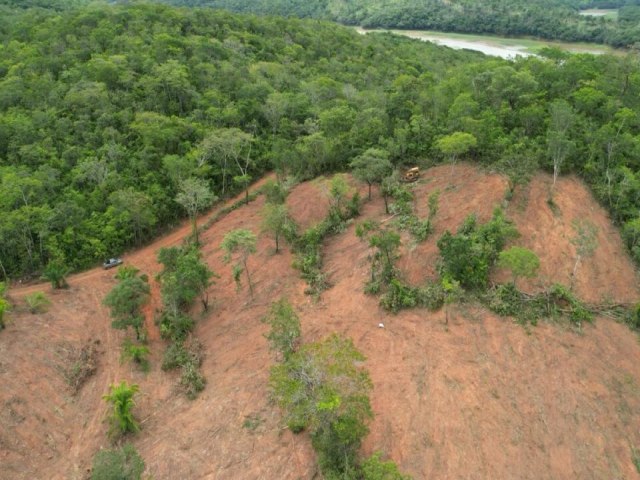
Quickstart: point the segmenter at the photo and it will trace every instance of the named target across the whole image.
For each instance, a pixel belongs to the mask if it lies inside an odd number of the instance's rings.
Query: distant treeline
[[[478,139],[467,158],[508,174],[516,183],[540,167],[551,170],[554,158],[562,160],[561,173],[575,172],[582,176],[621,227],[632,253],[640,260],[640,65],[637,57],[567,55],[555,49],[544,52],[547,58],[531,58],[510,62],[439,47],[388,34],[360,35],[336,24],[271,17],[244,16],[211,9],[184,9],[164,5],[136,4],[128,6],[95,6],[60,12],[33,8],[0,15],[0,277],[38,273],[53,258],[80,270],[152,238],[185,214],[175,199],[180,183],[191,176],[206,180],[217,195],[241,188],[248,176],[254,179],[273,167],[302,179],[346,169],[351,161],[370,147],[386,151],[395,165],[428,164],[442,160],[436,142],[452,132],[466,132]]]
[[[455,32],[512,36],[531,36],[562,41],[603,43],[618,47],[628,47],[640,41],[640,0],[535,0],[456,0],[445,2],[441,0],[352,0],[348,2],[335,0],[164,0],[175,5],[204,6],[229,9],[236,12],[318,18],[371,28],[423,29]],[[579,15],[578,10],[584,8],[621,8],[617,20]]]

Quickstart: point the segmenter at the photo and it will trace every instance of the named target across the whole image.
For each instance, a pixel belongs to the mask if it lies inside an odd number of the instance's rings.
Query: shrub
[[[380,303],[385,309],[396,313],[402,309],[415,307],[417,302],[416,295],[416,291],[410,287],[405,285],[400,280],[393,278],[389,284],[388,291],[380,298]]]
[[[195,323],[193,319],[184,313],[178,312],[174,314],[164,311],[160,319],[160,334],[163,339],[169,339],[175,342],[179,342],[185,339],[191,330],[192,330]]]
[[[71,269],[60,260],[51,260],[45,268],[42,277],[42,279],[49,281],[54,289],[68,288],[68,284],[66,278]]]
[[[180,381],[180,385],[188,398],[192,400],[196,398],[197,394],[205,388],[206,380],[205,378],[199,370],[199,366],[191,362],[187,362],[183,367]]]
[[[357,451],[368,430],[366,422],[372,415],[368,394],[371,388],[371,384],[368,373],[358,365],[365,359],[355,348],[350,340],[333,335],[322,341],[305,345],[291,355],[287,361],[272,367],[270,378],[270,384],[273,396],[283,411],[286,423],[294,432],[308,427],[314,449],[318,455],[320,466],[325,478],[345,478],[355,468]]]
[[[135,419],[131,410],[135,406],[134,395],[139,391],[139,387],[135,384],[129,385],[126,381],[122,381],[119,385],[113,383],[110,387],[110,392],[102,397],[104,400],[111,404],[113,410],[109,418],[112,424],[110,432],[113,435],[121,435],[129,432],[134,433],[139,431],[139,426]]]
[[[126,360],[130,359],[136,364],[140,366],[143,371],[148,371],[149,367],[149,363],[147,358],[150,352],[149,348],[144,345],[139,345],[132,342],[132,341],[128,339],[123,343],[122,359]]]
[[[382,461],[380,452],[376,452],[364,461],[361,463],[361,476],[362,480],[411,480],[410,476],[401,474],[396,464],[392,461]]]
[[[269,333],[265,335],[270,344],[270,349],[281,353],[285,361],[294,353],[298,346],[301,334],[300,321],[297,315],[291,305],[284,297],[279,300],[272,303],[268,314],[261,320],[272,327]]]
[[[25,300],[29,309],[30,313],[34,314],[47,312],[46,311],[51,302],[47,296],[42,291],[38,291],[33,293],[26,296]]]
[[[126,444],[121,448],[100,450],[94,457],[91,475],[91,480],[138,480],[140,479],[145,467],[143,460],[135,449],[131,444]]]

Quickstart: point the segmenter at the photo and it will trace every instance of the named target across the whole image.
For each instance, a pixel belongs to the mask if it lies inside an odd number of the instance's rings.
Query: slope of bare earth
[[[71,289],[54,293],[46,285],[10,290],[15,306],[7,329],[0,333],[0,479],[83,479],[97,448],[108,445],[103,396],[111,383],[124,379],[141,385],[136,412],[144,429],[131,439],[147,464],[147,472],[157,479],[313,479],[317,472],[307,436],[293,435],[279,425],[279,412],[268,401],[267,377],[273,358],[263,337],[267,327],[260,322],[271,301],[285,294],[299,311],[305,339],[311,342],[335,331],[350,336],[366,356],[374,387],[372,403],[376,415],[362,453],[382,450],[417,479],[569,479],[638,478],[632,460],[632,447],[640,447],[640,343],[627,327],[602,318],[577,333],[557,324],[543,323],[527,331],[509,319],[499,318],[474,305],[455,307],[449,326],[444,325],[443,313],[415,309],[391,317],[379,308],[377,299],[362,293],[369,272],[368,247],[354,235],[354,224],[325,243],[325,268],[332,286],[317,302],[304,295],[305,286],[291,266],[293,258],[288,249],[275,256],[273,240],[260,232],[263,197],[223,217],[202,235],[204,259],[221,276],[209,292],[214,304],[208,313],[193,312],[199,318],[195,334],[208,352],[202,368],[209,384],[194,402],[175,392],[176,374],[159,370],[163,346],[152,321],[159,303],[157,287],[147,312],[153,368],[147,375],[118,360],[123,333],[112,329],[102,299],[114,284],[113,271],[92,270],[70,278]],[[523,235],[513,243],[533,249],[541,258],[540,278],[525,285],[533,290],[557,281],[567,284],[574,264],[573,219],[588,219],[598,227],[598,250],[578,267],[575,292],[587,300],[637,301],[639,294],[635,273],[616,230],[584,186],[574,178],[560,179],[555,192],[556,214],[546,204],[550,178],[542,174],[514,196],[507,210]],[[437,188],[441,193],[434,235],[417,246],[405,235],[400,264],[406,278],[416,285],[435,275],[436,240],[445,229],[455,230],[467,214],[475,211],[481,220],[489,218],[494,207],[503,203],[507,183],[500,176],[487,174],[470,165],[458,165],[452,180],[448,166],[429,169],[415,186],[417,213],[425,217],[428,195]],[[237,290],[219,247],[224,234],[233,228],[247,228],[259,235],[258,252],[248,261],[256,292],[252,299],[245,284]],[[71,395],[58,370],[60,346],[99,340],[98,370],[76,396]],[[295,219],[307,227],[323,218],[327,208],[325,181],[300,184],[291,193],[287,203]],[[187,224],[161,240],[127,256],[124,260],[152,276],[160,270],[155,259],[159,247],[179,244],[189,231]],[[53,300],[48,313],[32,316],[24,309],[24,294],[42,288]],[[364,204],[361,216],[387,220],[379,193],[374,190],[373,200]]]

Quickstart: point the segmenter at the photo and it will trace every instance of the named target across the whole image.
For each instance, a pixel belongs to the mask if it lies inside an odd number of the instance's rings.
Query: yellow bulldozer
[[[408,169],[404,174],[402,178],[404,182],[413,182],[417,180],[420,176],[420,174],[419,167],[415,167]]]

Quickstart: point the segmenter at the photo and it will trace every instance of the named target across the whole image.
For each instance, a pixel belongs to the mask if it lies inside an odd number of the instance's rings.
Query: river
[[[370,32],[387,31],[397,34],[434,43],[456,49],[467,49],[481,52],[493,56],[509,59],[514,59],[518,56],[524,57],[534,55],[543,47],[556,47],[572,53],[583,53],[602,54],[615,52],[612,48],[602,45],[582,43],[573,43],[517,38],[506,38],[495,36],[447,33],[432,31],[410,30],[380,30],[376,29],[368,30],[356,26],[356,31],[363,34]]]

